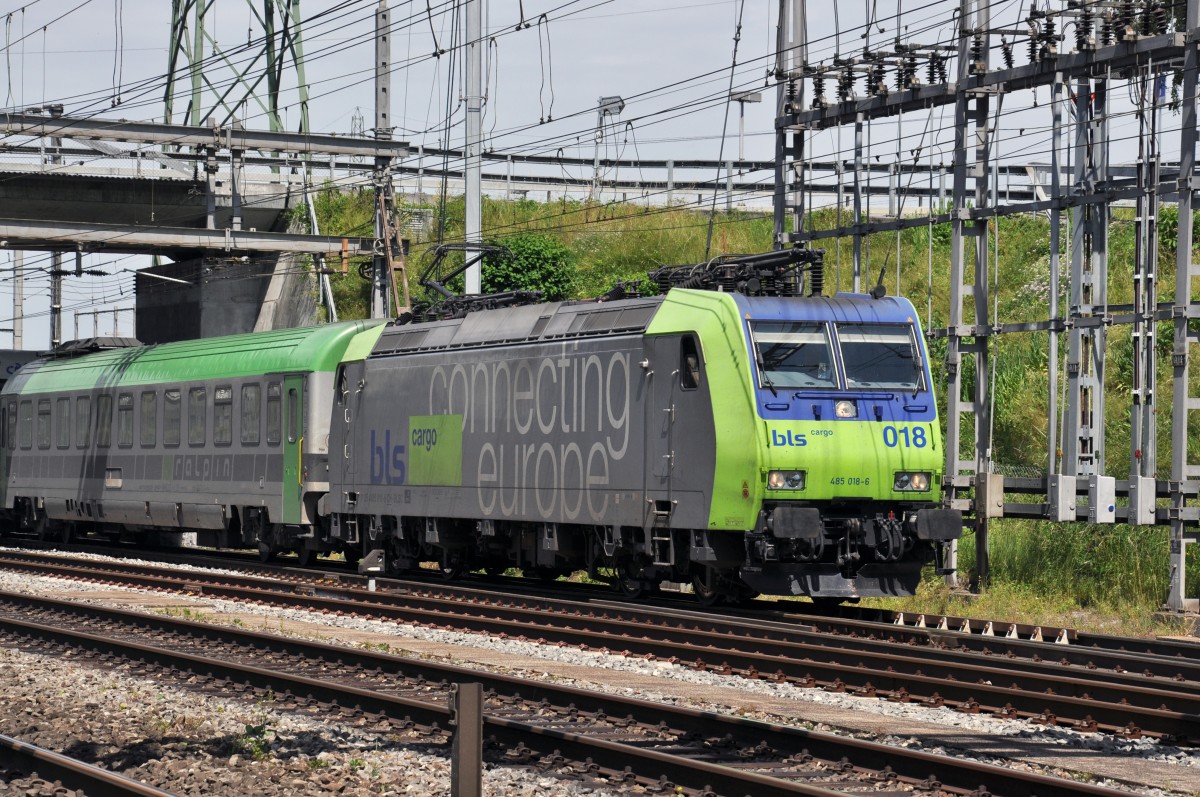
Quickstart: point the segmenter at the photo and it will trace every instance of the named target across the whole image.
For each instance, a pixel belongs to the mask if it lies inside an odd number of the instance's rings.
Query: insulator
[[[1001,40],[1001,51],[1002,59],[1006,69],[1010,69],[1014,68],[1014,58],[1013,47],[1006,37],[1002,35]]]
[[[814,96],[813,103],[813,108],[823,108],[827,106],[827,100],[825,94],[825,78],[824,74],[817,74],[812,77],[813,83]]]
[[[875,65],[871,71],[871,89],[872,93],[878,96],[886,96],[888,93],[888,87],[886,81],[885,65],[881,62]]]
[[[1137,17],[1135,0],[1122,0],[1119,10],[1118,25],[1118,37],[1122,40],[1127,40],[1136,36],[1136,25]]]
[[[1092,49],[1095,43],[1092,37],[1094,26],[1094,18],[1090,5],[1085,3],[1081,9],[1079,16],[1076,23],[1076,48],[1081,51]]]
[[[985,57],[985,50],[984,37],[982,32],[977,30],[973,35],[970,53],[971,60],[977,62],[982,62]]]
[[[1042,29],[1042,41],[1047,44],[1053,45],[1056,41],[1056,22],[1055,17],[1047,16]]]
[[[1028,52],[1028,58],[1031,63],[1036,63],[1039,59],[1039,54],[1040,48],[1039,44],[1040,32],[1038,24],[1031,19],[1028,23],[1029,29]]]
[[[1168,24],[1168,16],[1167,11],[1163,3],[1156,0],[1151,7],[1151,13],[1154,23],[1154,33],[1163,34],[1167,32]]]
[[[908,86],[915,88],[919,83],[917,76],[918,66],[916,54],[910,53],[904,58],[906,69]]]
[[[1101,31],[1101,44],[1104,46],[1111,46],[1115,40],[1115,20],[1113,11],[1110,9],[1104,12],[1102,16]]]
[[[853,70],[849,67],[840,74],[838,88],[840,97],[843,102],[849,100],[853,93],[855,78]]]

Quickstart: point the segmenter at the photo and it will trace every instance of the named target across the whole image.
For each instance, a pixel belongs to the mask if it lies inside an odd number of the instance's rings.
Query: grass
[[[973,604],[977,617],[994,605],[997,616],[1044,617],[1047,623],[1076,625],[1094,615],[1098,624],[1121,623],[1134,629],[1160,605],[1168,587],[1167,529],[997,521],[991,534],[992,587]],[[613,203],[510,201],[485,199],[483,210],[484,237],[502,242],[505,236],[526,230],[554,235],[570,249],[578,266],[573,293],[580,298],[600,295],[619,280],[637,279],[661,265],[704,261],[708,216],[691,210]],[[1005,472],[1046,472],[1046,420],[1050,380],[1047,332],[1001,336],[992,343],[995,402],[993,458]],[[926,328],[947,327],[950,302],[951,227],[942,224],[871,235],[864,240],[863,287],[871,287],[882,269],[885,289],[911,298]],[[1050,297],[1049,266],[1052,244],[1046,215],[1004,217],[989,223],[989,232],[998,243],[999,262],[989,280],[997,286],[990,324],[1046,320]],[[1128,326],[1108,328],[1105,381],[1106,411],[1102,426],[1107,454],[1105,474],[1124,479],[1129,476],[1132,340]],[[736,211],[715,215],[712,254],[759,252],[772,248],[771,215]],[[1115,209],[1110,220],[1108,302],[1125,305],[1133,301],[1134,226],[1132,209]],[[324,194],[317,205],[325,234],[367,234],[371,226],[371,193]],[[1160,212],[1161,231],[1157,281],[1160,303],[1173,300],[1177,214],[1171,206]],[[851,288],[852,241],[824,239],[827,293]],[[368,286],[352,261],[349,275],[333,277],[343,318],[362,317],[367,309]],[[1172,325],[1160,322],[1157,329],[1159,400],[1170,402]],[[1171,413],[1165,409],[1157,414],[1158,478],[1168,478]],[[945,420],[945,338],[930,341],[930,357]],[[446,240],[462,240],[463,201],[448,201],[444,221]],[[825,208],[807,219],[814,229],[831,229],[838,221],[837,211]],[[409,281],[416,298],[424,245],[416,244],[409,265]],[[965,581],[975,564],[970,536],[961,545],[960,565]],[[1188,595],[1200,594],[1200,565],[1189,555]],[[1066,223],[1058,246],[1063,274],[1071,271]],[[1068,335],[1059,338],[1059,389],[1065,381]],[[966,391],[973,391],[974,365],[969,356],[962,362]],[[928,586],[918,598],[935,602],[956,600]],[[1200,424],[1189,425],[1189,450],[1200,451]],[[1191,395],[1200,395],[1200,368],[1192,368]],[[976,323],[972,301],[964,305],[964,325]],[[1069,306],[1065,275],[1059,288],[1060,307]],[[965,262],[973,263],[975,239],[967,236]]]

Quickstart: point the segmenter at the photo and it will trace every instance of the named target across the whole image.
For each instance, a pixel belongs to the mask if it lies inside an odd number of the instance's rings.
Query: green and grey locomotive
[[[962,532],[961,514],[940,506],[941,436],[924,342],[915,311],[905,299],[867,295],[801,296],[777,277],[795,266],[768,259],[674,273],[660,296],[599,301],[519,304],[454,312],[424,322],[382,325],[363,322],[47,358],[24,368],[3,390],[4,506],[18,523],[43,534],[196,532],[200,544],[259,547],[261,553],[342,551],[353,561],[366,554],[398,571],[434,560],[445,574],[516,567],[545,578],[580,569],[608,576],[633,595],[665,581],[691,581],[700,597],[713,600],[754,592],[836,598],[912,593],[926,564]]]

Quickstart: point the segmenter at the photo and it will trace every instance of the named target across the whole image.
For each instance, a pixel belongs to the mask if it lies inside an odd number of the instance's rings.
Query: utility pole
[[[13,348],[19,350],[23,348],[23,317],[24,313],[23,304],[23,285],[24,275],[23,254],[22,250],[16,250],[14,254],[13,309]]]
[[[375,85],[376,89],[375,112],[375,136],[378,141],[391,139],[390,111],[390,60],[389,13],[386,0],[380,0],[375,19]],[[382,251],[374,253],[373,263],[372,318],[385,318],[389,316],[388,289],[389,281],[387,271],[390,265]],[[376,196],[374,236],[378,240],[384,238],[386,223],[382,213],[388,204],[380,200],[382,195],[390,189],[389,171],[391,160],[387,157],[377,157],[375,161],[374,186]]]
[[[744,142],[745,128],[744,120],[746,103],[754,103],[761,102],[762,98],[761,92],[753,91],[744,91],[740,92],[735,92],[731,98],[739,104],[739,154],[738,158],[741,162],[745,160]]]
[[[466,111],[465,184],[465,222],[464,239],[467,244],[482,244],[481,204],[482,72],[484,42],[482,34],[482,6],[480,0],[467,0],[466,16],[467,72]],[[470,266],[465,273],[465,293],[469,295],[481,294],[481,262],[477,259],[474,265]]]

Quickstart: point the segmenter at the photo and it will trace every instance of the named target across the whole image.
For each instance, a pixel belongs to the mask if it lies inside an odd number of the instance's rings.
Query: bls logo
[[[405,445],[400,443],[393,446],[391,442],[390,429],[384,432],[381,446],[376,444],[376,430],[370,430],[370,446],[372,453],[370,471],[370,480],[372,484],[378,484],[401,485],[405,483],[406,474],[405,453]]]
[[[799,447],[807,446],[807,440],[805,435],[801,433],[794,433],[790,430],[786,430],[782,433],[773,429],[771,432],[771,445],[774,447],[784,447],[786,446]]]

